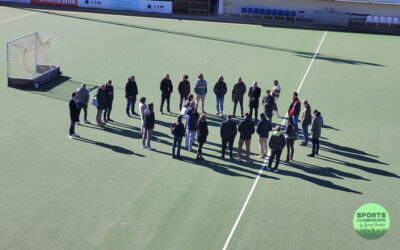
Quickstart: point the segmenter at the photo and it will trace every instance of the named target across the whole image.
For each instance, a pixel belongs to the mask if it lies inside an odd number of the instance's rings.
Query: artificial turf
[[[0,249],[222,249],[263,162],[255,156],[259,153],[256,135],[252,139],[253,164],[219,159],[220,151],[219,125],[223,118],[215,116],[215,99],[211,89],[220,75],[224,76],[230,92],[237,77],[241,76],[248,87],[256,79],[263,92],[271,88],[273,80],[278,79],[283,87],[278,107],[282,116],[288,108],[292,92],[297,90],[324,32],[246,25],[137,17],[54,10],[41,10],[0,7],[0,22],[31,12],[36,14],[0,24],[0,42],[4,48],[7,41],[34,31],[55,31],[63,33],[63,77],[37,90],[25,91],[6,87],[6,71],[5,50],[0,50],[0,101],[0,139]],[[308,99],[313,109],[320,109],[324,118],[320,156],[308,159],[309,147],[302,147],[296,142],[294,163],[282,164],[279,174],[263,171],[257,186],[227,249],[395,249],[399,242],[400,230],[395,220],[400,217],[398,194],[400,174],[396,164],[399,160],[398,97],[400,38],[395,36],[328,32],[319,52],[299,93],[300,99]],[[177,85],[183,74],[188,74],[192,85],[200,72],[210,84],[206,102],[210,135],[204,151],[206,162],[196,162],[194,153],[183,152],[184,161],[173,160],[170,154],[172,141],[169,126],[177,116],[157,113],[153,145],[155,152],[142,149],[139,131],[140,119],[125,117],[124,85],[129,76],[135,74],[140,95],[155,103],[156,112],[160,103],[159,81],[166,72],[170,74],[175,88],[171,99],[173,113],[178,113]],[[68,140],[68,96],[82,83],[87,83],[91,88],[109,79],[113,80],[115,96],[111,118],[117,121],[102,128],[91,125],[77,126],[76,131],[82,140]],[[353,228],[352,219],[357,208],[370,201],[385,206],[392,220],[391,227],[381,239],[371,241],[361,238]],[[231,113],[233,105],[228,94],[223,113]],[[95,123],[95,108],[89,107],[89,120]],[[273,118],[274,123],[280,124],[282,119]]]

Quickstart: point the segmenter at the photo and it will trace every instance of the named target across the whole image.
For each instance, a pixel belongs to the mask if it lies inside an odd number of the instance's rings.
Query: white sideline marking
[[[267,162],[267,159],[265,159],[264,163],[263,163],[254,183],[241,210],[226,241],[225,245],[223,246],[223,250],[226,250],[240,220],[244,212],[256,186]],[[321,40],[307,69],[298,88],[297,92],[299,92],[305,80],[314,61],[326,36],[327,32],[326,30]],[[283,120],[282,125],[283,125],[287,117],[288,113],[287,112]]]
[[[36,13],[32,12],[30,13],[16,17],[2,21],[0,21],[0,24],[12,21],[18,19],[31,15],[35,14]]]

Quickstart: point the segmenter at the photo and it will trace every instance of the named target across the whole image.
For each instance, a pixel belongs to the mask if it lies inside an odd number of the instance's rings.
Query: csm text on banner
[[[118,10],[128,10],[142,12],[148,12],[163,13],[172,14],[172,1],[158,1],[136,0],[78,0],[78,7],[89,8],[109,9]]]

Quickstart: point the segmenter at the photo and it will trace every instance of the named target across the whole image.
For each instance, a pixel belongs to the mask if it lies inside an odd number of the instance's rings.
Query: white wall
[[[329,10],[327,11],[337,12],[366,14],[382,16],[400,16],[400,5],[369,4],[361,3],[355,3],[337,2],[322,0],[247,0],[243,1],[239,0],[224,0],[224,3],[227,4],[231,3],[231,13],[240,13],[241,7],[254,7],[274,9],[293,10],[297,11],[302,10],[306,11],[306,16],[312,18],[314,10],[322,11]]]

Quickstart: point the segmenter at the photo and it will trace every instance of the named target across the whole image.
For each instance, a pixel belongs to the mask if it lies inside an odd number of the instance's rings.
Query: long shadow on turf
[[[348,162],[346,161],[340,160],[326,156],[320,155],[319,154],[318,158],[326,161],[334,163],[343,165],[349,167],[354,168],[373,174],[389,177],[400,178],[397,174],[384,170],[364,166],[353,163]]]
[[[137,132],[140,132],[140,128],[138,127],[137,127],[123,123],[117,122],[113,121],[115,122],[109,123],[108,122],[109,127],[111,124],[111,126],[113,125],[118,127],[122,127],[124,129],[128,129],[133,130]],[[156,130],[154,130],[152,134],[153,136],[158,137],[163,137],[168,138],[172,140],[172,137],[168,135],[163,133]],[[142,136],[139,133],[140,137]]]
[[[319,141],[322,146],[321,145],[320,150],[336,154],[353,159],[356,159],[362,161],[378,164],[385,165],[389,165],[374,158],[378,158],[378,156],[369,154],[363,151],[356,149],[344,146],[339,145],[326,141]]]
[[[129,155],[137,155],[135,156],[145,157],[144,155],[136,153],[128,149],[118,146],[105,143],[96,141],[86,138],[81,137],[76,139],[78,141],[87,143],[102,147],[106,148],[118,153]]]
[[[303,171],[310,174],[339,179],[343,179],[343,177],[348,178],[356,179],[359,180],[370,181],[370,180],[358,175],[353,174],[338,170],[333,168],[327,167],[323,167],[307,163],[297,161],[293,161],[289,163],[282,163],[285,165],[289,167],[290,168],[295,168]]]
[[[290,171],[285,169],[280,169],[279,173],[277,174],[288,176],[290,176],[305,180],[320,186],[324,187],[341,191],[354,193],[357,194],[362,194],[362,193],[355,190],[354,190],[338,185],[335,184],[330,181],[324,180],[310,176],[303,174],[295,172]]]
[[[111,133],[118,135],[124,136],[135,139],[140,139],[141,137],[139,133],[134,131],[122,128],[111,126],[113,125],[107,125],[103,127],[99,127],[95,125],[83,125],[81,126],[87,127],[93,129],[99,130]]]
[[[272,46],[241,41],[221,38],[190,33],[163,29],[154,27],[150,27],[139,25],[110,21],[93,18],[78,16],[62,13],[57,13],[49,11],[41,10],[29,9],[33,11],[53,15],[60,16],[82,20],[102,23],[132,28],[165,33],[194,38],[209,40],[246,46],[283,52],[291,53],[301,57],[308,58],[314,58],[314,52],[308,52]],[[354,65],[359,65],[378,66],[382,67],[383,65],[375,63],[335,57],[320,54],[314,59],[319,60],[324,60],[336,63],[342,63]]]
[[[251,179],[255,179],[258,174],[258,172],[253,171],[237,165],[231,162],[235,160],[226,160],[222,163],[215,162],[214,159],[211,161],[207,160],[197,161],[195,158],[196,154],[194,152],[192,157],[182,156],[182,161],[193,164],[193,165],[198,166],[206,167],[218,173],[227,175],[235,177],[242,177]],[[272,179],[276,180],[280,180],[278,177],[270,176],[261,173],[260,177]],[[203,152],[203,156],[207,159],[213,158],[222,160],[215,156]],[[155,151],[155,152],[163,154],[171,157],[172,154],[161,151]],[[238,172],[250,174],[252,176],[245,175]],[[259,170],[260,168],[258,164],[252,163],[253,165],[257,165]],[[249,164],[244,163],[247,167]],[[231,171],[235,170],[239,172]],[[179,163],[179,160],[176,161]]]

